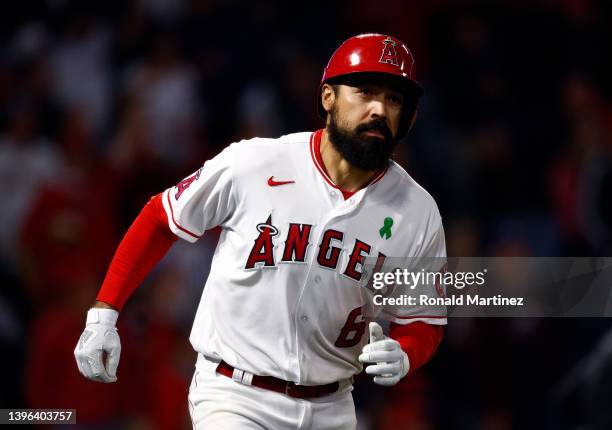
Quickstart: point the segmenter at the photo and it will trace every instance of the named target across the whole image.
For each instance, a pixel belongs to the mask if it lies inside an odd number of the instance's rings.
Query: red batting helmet
[[[365,73],[384,74],[389,75],[399,83],[406,100],[413,102],[414,106],[408,106],[402,113],[402,119],[398,136],[402,137],[409,129],[415,112],[418,99],[422,96],[424,91],[420,84],[416,82],[414,60],[411,52],[403,42],[391,36],[381,34],[369,33],[355,36],[348,39],[334,52],[324,70],[317,96],[317,104],[320,115],[325,118],[326,114],[321,101],[322,86],[331,80],[349,75],[351,76]]]

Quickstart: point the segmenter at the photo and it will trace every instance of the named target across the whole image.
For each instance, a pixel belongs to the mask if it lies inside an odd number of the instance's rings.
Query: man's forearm
[[[443,327],[439,325],[432,325],[420,321],[406,325],[400,325],[395,323],[391,323],[390,332],[390,337],[398,341],[403,351],[408,355],[410,363],[410,368],[409,375],[425,364],[432,358],[440,343],[443,336]]]
[[[161,199],[161,193],[151,199],[145,206],[133,223],[119,245],[108,270],[105,279],[99,292],[94,307],[99,308],[108,308],[120,311],[129,297],[167,252],[177,238],[169,229]]]

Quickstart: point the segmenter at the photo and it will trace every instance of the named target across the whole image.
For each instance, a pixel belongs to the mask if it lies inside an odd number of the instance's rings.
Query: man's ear
[[[410,120],[409,130],[413,127],[416,121],[417,117],[418,109],[414,109],[414,111]]]
[[[324,110],[329,113],[332,107],[335,100],[336,95],[334,90],[332,86],[326,83],[322,85],[321,96],[321,102]]]
[[[398,136],[397,134],[398,139],[402,140],[411,129],[416,121],[417,113],[417,108],[415,107],[409,111],[402,114],[402,119],[398,131]]]

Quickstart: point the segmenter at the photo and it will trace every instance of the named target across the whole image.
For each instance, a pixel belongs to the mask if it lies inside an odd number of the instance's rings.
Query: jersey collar
[[[319,129],[311,134],[310,145],[310,149],[311,157],[316,168],[330,186],[340,191],[345,199],[346,200],[353,196],[357,191],[353,191],[353,192],[342,189],[335,184],[328,174],[321,156],[320,148],[323,129]],[[388,169],[388,167],[386,167],[376,175],[375,175],[369,183],[364,186],[364,188],[377,182],[384,176]]]

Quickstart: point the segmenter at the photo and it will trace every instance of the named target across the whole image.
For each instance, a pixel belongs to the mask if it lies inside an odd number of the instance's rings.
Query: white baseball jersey
[[[221,225],[222,231],[189,340],[196,351],[257,375],[268,375],[306,385],[324,384],[349,378],[363,369],[356,357],[368,340],[362,310],[364,305],[363,264],[366,257],[399,257],[416,256],[445,257],[445,240],[440,216],[433,198],[394,162],[367,186],[346,200],[324,171],[318,154],[322,130],[288,135],[275,139],[256,138],[232,144],[191,176],[163,193],[163,202],[171,230],[182,238],[194,243],[209,229]],[[380,316],[401,325],[420,320],[435,324],[446,324],[445,314],[433,315],[421,307],[384,308]],[[387,217],[393,220],[390,236],[379,232]]]

